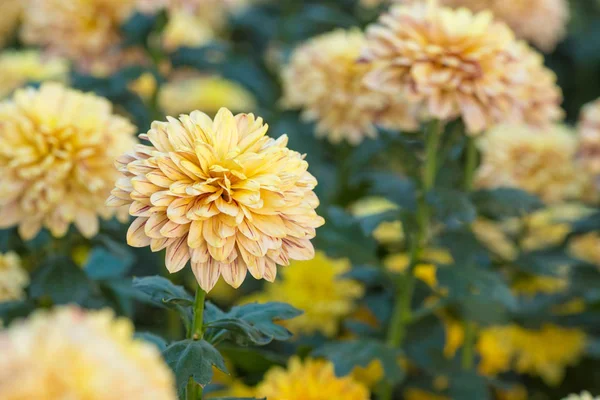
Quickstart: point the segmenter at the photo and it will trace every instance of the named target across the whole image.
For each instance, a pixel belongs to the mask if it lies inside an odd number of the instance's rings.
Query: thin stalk
[[[464,325],[465,334],[464,339],[465,343],[462,354],[461,365],[464,370],[472,370],[474,363],[474,347],[476,336],[476,325],[472,322],[466,321]]]
[[[189,338],[193,340],[201,340],[204,335],[203,322],[204,304],[206,292],[197,285],[194,306],[194,313],[192,325],[189,334]],[[203,388],[192,379],[191,377],[188,382],[186,394],[186,400],[202,400]]]

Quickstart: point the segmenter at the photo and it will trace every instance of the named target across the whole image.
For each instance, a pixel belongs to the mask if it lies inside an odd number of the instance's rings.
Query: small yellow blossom
[[[246,89],[238,83],[216,76],[205,76],[177,80],[167,83],[161,88],[159,96],[159,106],[169,115],[176,115],[193,111],[198,110],[208,114],[213,115],[222,107],[228,108],[235,112],[245,110],[251,110],[256,108],[256,101],[252,94]]]
[[[397,210],[398,206],[385,198],[381,197],[367,197],[353,203],[350,207],[351,214],[357,217],[366,217],[383,213],[389,211]],[[404,234],[401,222],[399,221],[384,221],[379,224],[373,232],[373,237],[380,243],[386,245],[390,245],[401,242],[404,238]]]
[[[381,363],[378,359],[371,361],[366,367],[359,366],[355,366],[351,372],[351,376],[354,380],[363,384],[369,388],[373,388],[383,379],[385,372]]]
[[[44,58],[39,51],[33,50],[24,50],[22,51],[6,51],[0,54],[0,98],[6,97],[14,90],[29,82],[54,81],[61,82],[65,82],[67,78],[69,66],[66,60],[59,58]]]
[[[569,252],[575,257],[579,259],[595,265],[600,269],[600,234],[596,232],[591,232],[575,237],[569,244]]]
[[[562,399],[563,400],[600,400],[600,396],[595,397],[590,393],[586,391],[585,391],[580,394],[572,394]]]
[[[282,324],[296,334],[309,334],[320,332],[332,338],[338,331],[340,320],[350,314],[355,308],[355,300],[361,297],[364,290],[360,284],[350,279],[343,279],[339,276],[350,270],[351,266],[349,260],[345,259],[336,260],[329,258],[322,252],[317,252],[312,260],[306,261],[295,261],[281,271],[281,278],[274,283],[265,287],[263,292],[244,300],[245,302],[254,301],[264,302],[271,301],[278,301],[287,302],[305,313]]]
[[[85,244],[83,245],[78,245],[72,249],[71,256],[73,260],[78,266],[83,268],[86,264],[89,258],[91,251],[90,245]]]
[[[157,82],[153,73],[145,72],[136,79],[134,81],[130,82],[128,86],[130,90],[139,95],[143,100],[148,101],[154,94],[157,88]]]
[[[9,253],[0,254],[0,303],[7,301],[18,300],[24,297],[25,293],[24,289],[29,283],[29,275],[23,268],[19,256],[13,252],[7,252]]]
[[[537,195],[544,201],[548,203],[556,203],[569,199],[577,199],[581,197],[586,185],[586,178],[582,176],[580,169],[575,162],[577,143],[576,137],[568,127],[558,125],[542,131],[538,131],[523,125],[502,125],[491,129],[477,141],[482,154],[482,161],[476,176],[476,183],[479,188],[513,187],[522,189]]]
[[[447,316],[443,316],[442,320],[443,320],[445,331],[445,338],[444,353],[445,357],[450,358],[454,356],[456,352],[463,344],[465,335],[464,326],[463,322],[455,318]]]
[[[389,128],[413,131],[419,127],[415,115],[415,108],[402,99],[401,93],[387,94],[369,89],[364,82],[364,78],[371,69],[370,65],[358,61],[361,51],[365,45],[364,34],[358,30],[337,30],[313,38],[293,52],[289,63],[282,72],[284,95],[282,102],[286,108],[301,108],[303,119],[316,122],[316,132],[318,137],[325,137],[335,144],[345,140],[354,145],[359,144],[366,137],[375,138],[377,134],[376,124]]]
[[[568,287],[568,279],[559,277],[545,276],[527,276],[519,277],[516,281],[511,284],[511,288],[514,293],[518,295],[533,296],[540,293],[545,294],[554,294],[564,292]]]
[[[110,217],[115,211],[104,205],[114,181],[119,176],[112,164],[117,156],[134,145],[134,126],[127,120],[112,113],[112,104],[102,97],[66,88],[58,83],[45,83],[38,89],[29,88],[17,90],[12,97],[0,103],[0,124],[2,131],[0,138],[0,167],[3,172],[0,178],[0,228],[18,226],[21,238],[28,240],[35,237],[42,227],[48,228],[54,237],[64,236],[72,222],[85,237],[93,237],[99,229],[98,217]]]
[[[139,145],[116,160],[116,165],[122,175],[106,204],[117,207],[125,207],[135,219],[128,230],[127,243],[135,247],[149,246],[155,252],[166,248],[165,264],[170,273],[180,272],[191,259],[191,268],[202,289],[210,292],[221,275],[227,283],[236,288],[242,284],[249,270],[254,278],[274,281],[278,265],[288,265],[291,260],[310,260],[315,254],[310,240],[325,221],[314,212],[320,202],[313,190],[318,181],[307,171],[308,164],[302,155],[287,148],[287,135],[275,140],[266,135],[269,126],[252,114],[233,114],[223,107],[213,119],[201,112],[195,111],[178,119],[167,117],[167,122],[154,121],[147,134],[140,135],[149,145]]]
[[[425,261],[420,263],[415,266],[414,273],[416,277],[426,283],[431,287],[436,287],[437,283],[436,272],[438,264],[450,264],[453,262],[452,257],[446,250],[441,250],[431,248],[433,249],[426,249],[421,256],[421,259]],[[399,254],[391,255],[385,261],[385,265],[388,270],[397,273],[402,273],[410,266],[410,256],[404,252]]]
[[[155,346],[133,338],[134,328],[131,322],[123,318],[115,318],[113,311],[107,310],[86,312],[75,307],[62,307],[50,312],[37,311],[25,321],[14,323],[6,330],[0,332],[2,355],[0,359],[0,397],[4,400],[39,399],[52,400],[76,399],[85,400],[119,400],[126,399],[177,400],[174,386],[175,379]]]
[[[476,348],[481,358],[478,368],[479,372],[484,375],[495,375],[509,370],[511,365],[514,350],[512,344],[511,327],[489,327],[481,330],[476,344]]]
[[[262,383],[257,386],[256,397],[265,397],[271,400],[331,400],[335,399],[352,400],[368,400],[370,397],[368,389],[362,384],[349,377],[337,377],[334,372],[334,367],[331,362],[323,360],[314,360],[310,359],[302,361],[297,357],[293,357],[289,363],[287,369],[280,367],[274,367],[267,372]]]

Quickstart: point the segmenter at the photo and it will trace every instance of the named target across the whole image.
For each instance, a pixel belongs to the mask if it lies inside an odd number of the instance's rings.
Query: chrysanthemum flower
[[[256,102],[252,94],[246,89],[238,83],[216,76],[203,76],[197,77],[185,78],[169,82],[162,86],[159,95],[159,103],[162,109],[168,115],[177,115],[181,113],[188,113],[194,110],[199,110],[213,116],[222,107],[228,108],[234,112],[245,110],[251,110],[256,108]]]
[[[586,391],[585,391],[580,394],[572,394],[567,397],[566,397],[562,400],[600,400],[600,396],[595,396],[597,397],[592,396],[590,392]]]
[[[288,303],[305,312],[300,316],[285,322],[284,325],[293,332],[297,334],[312,334],[318,332],[330,337],[334,336],[338,331],[340,320],[350,314],[355,308],[354,302],[362,296],[364,290],[360,284],[350,279],[344,279],[341,275],[350,270],[351,265],[348,259],[340,259],[336,260],[329,258],[322,252],[317,252],[313,260],[293,262],[281,271],[282,278],[273,284],[266,286],[263,292],[245,299],[245,302],[255,301],[262,302],[276,301]]]
[[[24,289],[29,283],[29,275],[23,268],[19,256],[13,252],[9,252],[4,254],[0,254],[0,303],[2,302],[21,299],[25,294]]]
[[[585,105],[582,110],[578,127],[579,137],[579,143],[578,156],[587,172],[591,174],[595,177],[596,181],[600,181],[600,99]]]
[[[0,178],[0,229],[18,225],[21,237],[26,240],[34,237],[42,227],[48,228],[55,237],[63,236],[72,222],[85,237],[93,237],[98,232],[98,216],[110,217],[112,210],[103,204],[118,174],[112,166],[114,159],[120,154],[133,146],[135,141],[132,135],[135,129],[127,120],[112,113],[112,105],[106,99],[66,88],[56,83],[45,83],[39,89],[27,88],[16,91],[12,98],[0,103],[0,167],[3,172]]]
[[[489,131],[477,142],[482,154],[482,161],[476,176],[476,185],[481,188],[508,187],[516,187],[537,195],[546,202],[555,203],[568,199],[577,199],[582,196],[589,181],[576,164],[575,159],[577,148],[577,141],[574,133],[564,126],[554,126],[542,131],[536,131],[524,125],[501,125]]]
[[[50,51],[72,59],[80,64],[88,64],[90,60],[114,58],[121,52],[119,45],[121,40],[120,27],[132,13],[136,0],[28,0],[24,12],[21,36],[25,43],[40,46]]]
[[[271,400],[329,400],[333,399],[356,400],[366,400],[370,398],[369,392],[366,387],[349,377],[336,377],[334,367],[330,361],[309,359],[302,362],[298,357],[293,357],[289,363],[287,369],[280,367],[274,367],[267,372],[263,381],[257,388],[257,397],[265,397]]]
[[[423,106],[423,112],[427,118],[450,120],[462,117],[469,134],[477,134],[500,122],[531,121],[547,123],[561,114],[554,97],[546,100],[540,93],[559,92],[553,81],[548,89],[548,79],[554,76],[536,63],[540,60],[531,55],[532,50],[516,41],[512,32],[505,24],[494,21],[490,12],[473,13],[465,7],[457,10],[438,6],[434,0],[406,5],[396,5],[375,24],[367,29],[367,47],[362,58],[373,65],[366,78],[367,85],[374,89],[397,95],[408,95]],[[537,76],[545,76],[543,82],[530,83]],[[540,108],[539,102],[543,102],[545,106]]]
[[[361,52],[366,42],[363,34],[358,30],[337,30],[314,38],[294,51],[289,64],[284,69],[282,74],[284,93],[282,104],[288,108],[301,108],[303,119],[317,122],[316,130],[319,137],[326,137],[335,144],[345,140],[354,145],[358,144],[366,137],[374,138],[377,134],[376,125],[412,131],[419,127],[414,113],[415,107],[411,106],[398,95],[394,96],[369,89],[364,82],[364,78],[371,68],[369,64],[358,62]]]
[[[69,66],[66,60],[59,58],[44,58],[39,51],[33,50],[25,50],[23,51],[7,51],[0,54],[0,98],[4,98],[14,90],[29,82],[53,81],[62,82],[66,81],[68,76]]]
[[[0,4],[0,47],[4,46],[14,33],[22,13],[23,4],[23,0],[3,0]]]
[[[315,229],[325,222],[314,212],[319,202],[313,190],[318,181],[307,171],[308,164],[302,155],[287,148],[287,135],[275,140],[266,136],[268,125],[252,114],[239,114],[235,116],[227,109],[220,109],[214,120],[199,111],[180,116],[179,120],[169,117],[167,122],[154,122],[149,132],[139,137],[150,141],[152,145],[138,145],[134,150],[117,159],[117,167],[124,176],[118,180],[107,205],[129,206],[129,213],[136,218],[128,231],[127,242],[136,248],[150,245],[153,252],[166,248],[166,267],[172,273],[181,270],[191,258],[192,269],[202,289],[210,291],[221,275],[231,286],[240,287],[248,270],[257,279],[275,280],[277,264],[288,265],[291,260],[309,260],[315,255],[311,240],[315,235]]]
[[[151,344],[133,338],[134,328],[131,322],[123,318],[114,318],[113,312],[109,310],[86,312],[75,307],[62,307],[51,312],[38,311],[26,321],[14,323],[6,331],[0,331],[0,342],[2,349],[0,360],[0,397],[4,400],[39,399],[52,400],[76,399],[85,400],[113,400],[130,399],[175,400],[174,377],[162,359],[159,350]]]

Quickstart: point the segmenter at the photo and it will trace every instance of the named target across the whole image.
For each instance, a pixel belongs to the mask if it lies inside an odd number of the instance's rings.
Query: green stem
[[[194,313],[192,325],[189,334],[189,338],[193,340],[199,340],[203,339],[204,333],[203,324],[204,304],[206,292],[197,285],[194,306]],[[186,395],[186,400],[202,400],[203,388],[190,377],[187,388]]]
[[[466,153],[466,161],[464,173],[464,189],[468,192],[472,191],[475,172],[477,166],[478,158],[477,149],[474,138],[467,136]]]
[[[462,368],[466,370],[472,370],[474,363],[474,347],[476,336],[476,325],[472,322],[466,321],[464,324],[464,328],[465,334],[464,338],[465,344],[463,348],[461,363]]]

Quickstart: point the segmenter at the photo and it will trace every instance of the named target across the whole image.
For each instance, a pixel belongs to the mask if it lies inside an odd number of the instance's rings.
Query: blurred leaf
[[[90,279],[98,280],[118,278],[124,276],[132,265],[135,260],[132,254],[123,247],[114,247],[112,250],[116,252],[109,252],[107,249],[98,247],[93,248],[85,265],[84,269]]]
[[[433,209],[433,213],[436,219],[445,225],[450,229],[456,229],[461,227],[474,221],[476,217],[476,209],[465,194],[456,190],[448,189],[436,189],[426,194],[426,200]]]
[[[573,265],[581,263],[579,261],[571,257],[561,248],[552,248],[520,254],[519,256],[512,264],[520,270],[527,273],[537,275],[558,276],[562,276],[566,268]]]
[[[442,232],[437,238],[438,244],[450,252],[455,263],[463,265],[471,264],[475,264],[481,267],[488,267],[491,263],[490,255],[488,249],[479,242],[471,230],[465,227],[465,229]]]
[[[383,267],[367,266],[355,266],[349,271],[340,276],[340,278],[348,279],[352,279],[358,281],[362,283],[367,287],[372,286],[384,285],[389,283],[389,276],[384,272]]]
[[[369,183],[369,193],[372,195],[382,196],[386,198],[404,209],[413,211],[416,210],[417,201],[416,198],[416,188],[413,182],[408,178],[392,172],[374,171],[369,171],[357,176],[357,178]]]
[[[482,376],[478,375],[474,372],[466,371],[455,371],[449,379],[450,383],[449,393],[452,399],[471,400],[491,400],[492,398],[486,379]]]
[[[33,301],[29,300],[17,300],[15,301],[10,301],[0,302],[0,319],[3,323],[4,327],[8,326],[14,319],[27,317],[30,313],[34,311],[36,307],[36,305]]]
[[[572,233],[577,234],[582,234],[596,231],[600,231],[600,212],[595,212],[587,216],[572,223]]]
[[[489,190],[480,190],[473,193],[471,198],[477,209],[480,214],[493,219],[500,219],[514,217],[519,217],[533,212],[543,207],[543,204],[539,198],[527,192],[518,189],[510,188],[498,188]]]
[[[167,344],[166,340],[159,336],[148,332],[141,332],[135,334],[135,338],[152,344],[156,346],[161,352],[165,350],[167,348]]]
[[[163,356],[166,362],[175,374],[178,393],[182,395],[185,391],[189,378],[192,377],[195,382],[203,386],[211,382],[213,374],[213,366],[226,373],[228,372],[223,359],[219,352],[211,344],[204,340],[188,340],[190,339],[171,343],[163,352]]]
[[[147,41],[148,37],[155,27],[155,25],[159,19],[159,14],[147,14],[136,12],[120,26],[124,38],[122,43],[124,47],[137,46],[145,46]]]
[[[192,296],[188,294],[184,288],[176,285],[167,279],[159,276],[149,276],[151,277],[133,278],[133,288],[136,292],[136,298],[162,308],[170,308],[178,311],[186,326],[189,326],[192,316],[192,305],[194,300]]]
[[[366,367],[374,360],[380,361],[386,374],[386,380],[391,383],[398,383],[404,379],[405,375],[399,364],[398,358],[402,354],[399,349],[392,348],[378,341],[365,339],[358,339],[349,341],[333,342],[329,343],[313,351],[313,355],[319,357],[324,357],[332,361],[335,366],[336,375],[341,376],[346,376],[357,366]]]
[[[239,347],[232,344],[223,343],[225,344],[219,345],[219,349],[224,356],[235,364],[238,369],[242,369],[247,372],[261,375],[274,365],[283,365],[287,362],[288,354],[284,354],[263,348],[247,347]]]
[[[88,278],[84,271],[78,266],[68,256],[52,256],[43,261],[40,267],[33,275],[29,290],[32,298],[39,298],[43,296],[49,296],[55,304],[78,303],[82,303],[90,294],[94,289],[93,284]]]

